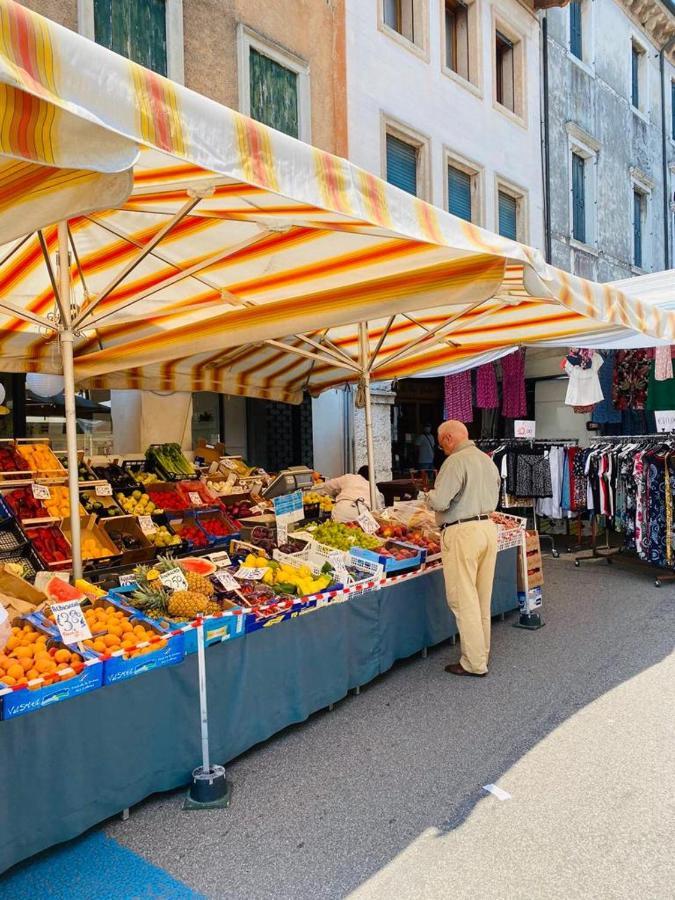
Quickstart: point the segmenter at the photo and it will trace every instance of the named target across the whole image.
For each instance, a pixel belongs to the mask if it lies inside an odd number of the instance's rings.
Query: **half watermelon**
[[[201,557],[187,557],[178,560],[178,564],[185,572],[192,572],[207,577],[217,571],[217,566],[211,561]]]

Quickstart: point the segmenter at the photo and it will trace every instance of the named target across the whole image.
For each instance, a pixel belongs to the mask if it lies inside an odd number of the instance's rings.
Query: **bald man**
[[[491,616],[491,600],[497,549],[497,527],[489,517],[498,504],[501,481],[499,472],[492,460],[470,441],[465,424],[449,419],[438,428],[438,444],[447,457],[440,469],[433,489],[426,494],[428,504],[435,510],[437,523],[441,529],[441,545],[447,602],[456,619],[461,641],[460,663],[446,666],[444,670],[454,675],[481,677],[487,675],[490,646]]]

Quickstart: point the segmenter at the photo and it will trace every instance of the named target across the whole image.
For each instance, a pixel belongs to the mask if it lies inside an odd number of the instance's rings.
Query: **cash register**
[[[274,478],[268,487],[263,491],[262,496],[269,500],[299,490],[307,489],[313,487],[313,470],[305,466],[294,466],[283,470]]]

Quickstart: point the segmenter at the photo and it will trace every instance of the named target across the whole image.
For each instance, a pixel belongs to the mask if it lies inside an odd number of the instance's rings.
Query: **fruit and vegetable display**
[[[399,540],[416,546],[426,550],[428,555],[435,555],[441,553],[440,538],[438,535],[431,532],[426,532],[422,529],[418,528],[411,529],[402,524],[391,521],[386,521],[381,524],[377,534],[388,540]]]
[[[377,549],[382,543],[382,539],[374,535],[369,535],[357,526],[330,521],[315,526],[309,525],[306,529],[312,536],[318,542],[340,550],[347,551],[356,546],[366,549]]]
[[[193,549],[202,549],[211,545],[209,539],[203,530],[192,520],[171,520],[170,524],[175,533],[183,540],[188,542]]]
[[[71,562],[72,553],[70,545],[57,525],[48,525],[25,529],[26,537],[31,541],[34,548],[39,557],[48,567],[57,564]]]
[[[229,517],[236,521],[253,516],[254,514],[253,510],[254,502],[245,495],[242,499],[226,503],[226,509]]]
[[[22,522],[27,521],[44,518],[49,518],[49,514],[43,502],[33,496],[33,492],[31,486],[12,489],[3,493],[3,499],[9,507],[16,518]]]
[[[179,443],[168,443],[159,445],[152,445],[146,452],[146,461],[148,469],[153,470],[158,469],[161,473],[174,480],[194,477],[196,473],[193,464],[189,462],[183,453]]]
[[[161,482],[161,480],[157,474],[152,472],[148,472],[143,470],[131,470],[131,473],[136,482],[142,485],[152,484]]]
[[[113,527],[109,527],[105,530],[108,536],[120,552],[129,551],[135,551],[143,549],[145,545],[139,536],[117,529]]]
[[[160,484],[155,485],[149,484],[146,489],[146,494],[157,509],[164,509],[174,511],[182,511],[192,508],[192,504],[187,496],[180,491],[176,485]]]
[[[84,641],[84,646],[95,653],[104,656],[118,650],[123,650],[125,659],[133,658],[147,654],[159,649],[159,645],[153,643],[146,647],[136,647],[140,643],[149,641],[157,636],[157,632],[141,621],[135,622],[131,614],[112,605],[107,605],[105,601],[98,601],[97,604],[84,610],[84,616],[93,637]]]
[[[180,546],[182,542],[180,536],[173,534],[165,524],[157,525],[156,531],[146,533],[147,540],[157,548],[164,548]]]
[[[277,593],[302,597],[318,593],[328,588],[332,581],[332,577],[328,572],[314,575],[309,567],[303,564],[297,566],[251,555],[244,560],[244,567],[264,568],[265,572],[260,581]]]
[[[35,472],[63,473],[64,469],[50,448],[46,443],[36,443],[34,444],[19,444],[16,448],[18,452],[26,461],[30,469]]]
[[[151,515],[162,510],[153,500],[149,494],[137,489],[128,495],[120,492],[115,495],[115,499],[117,503],[126,514],[134,515],[138,516],[143,515]]]
[[[82,491],[80,497],[84,509],[87,514],[94,514],[100,518],[108,518],[125,515],[125,513],[111,496],[98,496],[94,490]]]
[[[217,540],[222,540],[228,537],[235,532],[235,527],[219,512],[212,513],[200,514],[198,519],[200,527],[205,531],[207,535]]]
[[[67,487],[62,485],[51,485],[49,488],[51,497],[42,501],[47,510],[49,516],[53,518],[66,518],[70,516],[70,508],[69,491]],[[79,515],[85,514],[83,507],[79,504]]]
[[[18,453],[14,447],[4,444],[0,445],[0,478],[5,473],[28,473],[31,471],[27,461]]]
[[[117,463],[107,463],[109,464],[93,466],[93,470],[99,480],[108,481],[112,486],[114,491],[133,490],[137,485],[137,483],[130,473]]]
[[[303,505],[305,508],[310,507],[316,507],[320,513],[327,515],[331,513],[334,506],[334,502],[332,498],[326,494],[316,491],[308,491],[303,494]]]
[[[215,588],[200,565],[201,560],[176,560],[164,557],[160,557],[152,566],[137,566],[134,570],[138,586],[130,598],[130,603],[147,617],[159,619],[165,618],[173,622],[181,622],[190,621],[200,615],[216,615],[222,610],[215,598]],[[163,585],[161,578],[162,573],[175,569],[178,564],[187,582],[187,588],[172,591]],[[207,573],[211,574],[216,567],[203,560]]]
[[[36,679],[42,678],[46,681],[66,680],[73,677],[82,669],[83,661],[80,654],[51,639],[49,635],[39,630],[29,623],[12,625],[10,636],[4,649],[0,654],[0,683],[5,686],[14,686]],[[35,688],[42,687],[40,682]]]

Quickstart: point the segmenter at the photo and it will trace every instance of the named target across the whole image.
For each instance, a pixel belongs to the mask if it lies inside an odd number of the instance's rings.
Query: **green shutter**
[[[391,135],[386,136],[386,179],[390,183],[413,195],[417,195],[417,148],[410,144]]]
[[[570,52],[579,59],[583,60],[582,21],[582,13],[581,0],[574,0],[570,4],[569,10],[570,12]]]
[[[448,166],[448,208],[451,213],[467,221],[472,221],[471,176],[465,172],[458,169],[452,166]]]
[[[296,138],[299,136],[298,93],[297,74],[251,47],[249,60],[250,74],[250,114],[252,118]]]
[[[585,207],[585,160],[577,154],[573,152],[572,157],[572,190],[573,212],[573,237],[577,240],[585,243],[586,239],[586,231],[585,226],[586,222]]]
[[[634,266],[641,268],[643,264],[642,233],[642,196],[638,191],[634,191],[633,196],[633,222]]]
[[[500,191],[498,197],[499,229],[499,234],[504,237],[517,241],[517,203],[516,199]]]
[[[640,54],[634,45],[632,45],[631,52],[631,71],[632,87],[631,96],[632,104],[635,108],[639,108],[639,70]]]
[[[166,0],[94,0],[94,21],[96,42],[133,61],[166,76],[167,72]]]

